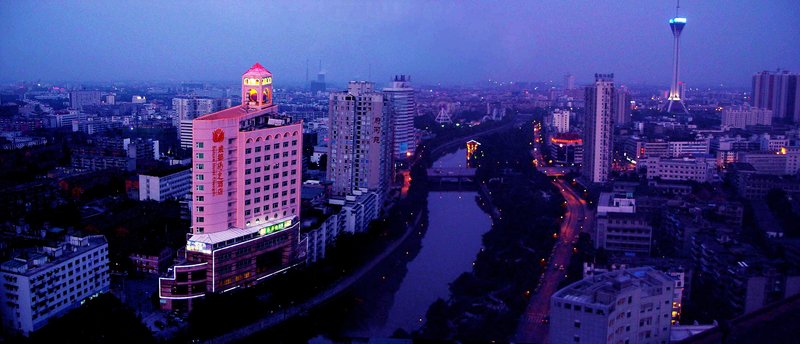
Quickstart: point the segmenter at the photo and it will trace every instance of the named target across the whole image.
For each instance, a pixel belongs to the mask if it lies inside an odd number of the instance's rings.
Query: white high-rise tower
[[[680,40],[680,35],[686,24],[686,18],[678,17],[679,1],[676,10],[676,17],[669,20],[669,24],[674,37],[673,50],[673,61],[672,80],[668,97],[669,103],[668,102],[667,112],[671,112],[674,104],[679,103],[684,112],[688,114],[687,108],[681,96],[681,90],[679,86],[680,83],[679,78],[679,72],[680,66],[679,62]]]

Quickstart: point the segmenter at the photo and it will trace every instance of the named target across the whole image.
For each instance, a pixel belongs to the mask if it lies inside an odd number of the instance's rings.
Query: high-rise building
[[[575,89],[575,76],[571,74],[566,74],[564,77],[564,89],[567,90],[571,90]]]
[[[583,172],[584,176],[589,182],[598,183],[607,183],[611,166],[612,154],[612,118],[614,111],[614,89],[613,74],[595,74],[595,80],[594,84],[586,88],[585,99],[584,138]]]
[[[668,99],[669,103],[668,102],[667,112],[671,112],[674,104],[679,103],[684,113],[689,113],[682,97],[683,93],[683,87],[679,77],[680,65],[679,61],[680,43],[680,36],[686,24],[686,18],[680,17],[677,16],[677,8],[676,10],[676,17],[669,20],[669,24],[674,38],[673,45],[673,55],[672,78]]]
[[[172,100],[172,107],[175,112],[180,142],[182,148],[191,148],[192,138],[191,134],[192,120],[200,116],[210,113],[215,112],[231,107],[231,100],[226,98],[213,99],[209,98],[183,97],[179,97]]]
[[[624,125],[630,123],[631,119],[631,115],[630,96],[626,87],[625,86],[621,86],[616,88],[614,96],[614,118],[613,120],[615,125]]]
[[[556,130],[557,133],[565,133],[570,131],[570,120],[571,112],[567,110],[555,109],[552,113],[552,125]]]
[[[417,109],[414,95],[414,91],[410,83],[410,76],[406,75],[397,75],[394,78],[390,87],[382,89],[390,107],[393,122],[392,127],[394,135],[394,148],[393,153],[396,161],[404,160],[413,156],[416,150],[416,139],[414,129],[414,119]]]
[[[800,122],[800,74],[791,73],[787,71],[778,70],[777,72],[763,71],[755,74],[752,81],[753,97],[753,106],[761,109],[772,110],[773,118],[782,122]]]
[[[172,276],[160,279],[160,295],[164,309],[186,310],[191,308],[191,301],[210,292],[222,292],[254,283],[293,266],[298,260],[299,217],[301,173],[302,123],[292,123],[291,118],[278,114],[277,105],[273,104],[272,74],[257,62],[242,77],[242,105],[199,117],[193,121],[192,219],[191,234],[187,241],[185,260],[169,270]]]
[[[330,138],[327,171],[327,177],[332,183],[332,194],[340,196],[347,195],[357,188],[377,190],[382,200],[391,179],[393,144],[392,146],[391,120],[383,94],[373,90],[374,83],[363,81],[350,81],[347,92],[331,92],[329,110]]]
[[[672,301],[674,297],[674,281],[672,277],[650,267],[628,269],[618,270],[585,278],[558,291],[551,297],[550,332],[550,342],[554,344],[581,343],[595,343],[599,344],[614,343],[670,343]]]
[[[79,110],[83,108],[83,106],[90,105],[97,105],[101,103],[101,91],[81,90],[70,92],[70,108]]]

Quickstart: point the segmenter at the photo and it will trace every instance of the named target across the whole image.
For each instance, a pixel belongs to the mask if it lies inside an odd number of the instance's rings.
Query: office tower
[[[773,115],[773,119],[783,122],[791,122],[800,123],[800,74],[791,73],[787,71],[778,70],[777,72],[765,71],[754,74],[752,82],[753,102],[753,106],[761,109],[772,110]]]
[[[551,297],[550,318],[550,342],[554,344],[579,343],[583,344],[590,343],[604,344],[609,343],[670,343],[672,301],[674,297],[673,289],[675,284],[672,277],[650,267],[643,267],[624,270],[618,270],[585,278],[558,291]]]
[[[416,141],[414,129],[414,119],[417,109],[414,95],[414,91],[410,83],[410,76],[406,75],[396,75],[393,80],[391,86],[382,90],[390,107],[392,119],[393,119],[394,145],[393,154],[396,161],[408,159],[414,155],[416,148]]]
[[[612,117],[614,108],[613,101],[614,91],[613,74],[595,74],[595,80],[594,84],[586,88],[585,96],[584,147],[583,175],[589,182],[600,183],[607,182],[611,165],[612,143]]]
[[[620,87],[616,88],[614,96],[614,124],[620,126],[630,123],[631,117],[630,96],[626,87],[621,85]]]
[[[571,74],[566,74],[564,77],[564,89],[566,90],[570,90],[575,89],[575,76]]]
[[[393,149],[389,113],[385,107],[384,95],[373,90],[373,83],[364,81],[350,81],[347,91],[330,93],[329,112],[330,137],[327,172],[327,177],[332,183],[332,193],[339,196],[347,195],[357,188],[364,188],[377,191],[383,197],[390,181]]]
[[[179,137],[182,148],[191,148],[192,140],[192,121],[198,117],[209,113],[216,112],[231,107],[231,100],[226,98],[213,99],[209,98],[183,97],[172,98],[172,107],[175,112],[178,126]]]
[[[70,108],[79,110],[88,105],[97,105],[101,103],[101,91],[95,91],[79,90],[70,92]]]
[[[676,9],[676,17],[669,20],[669,24],[674,38],[673,45],[673,55],[672,80],[670,88],[670,92],[668,97],[669,103],[668,102],[667,112],[671,112],[675,103],[679,103],[684,113],[688,114],[687,108],[683,100],[679,76],[680,65],[679,61],[680,43],[680,35],[686,24],[686,18],[678,17],[679,5]]]
[[[552,113],[552,125],[556,130],[557,133],[564,133],[569,132],[570,128],[570,120],[571,112],[567,110],[555,109]]]
[[[116,103],[116,97],[114,94],[110,94],[105,96],[105,104],[108,105],[115,105]]]
[[[170,270],[171,277],[160,279],[160,292],[163,309],[187,310],[191,308],[191,300],[211,292],[222,292],[251,284],[293,266],[297,260],[301,173],[302,123],[293,123],[288,116],[279,115],[277,107],[273,102],[272,74],[258,63],[242,75],[241,105],[199,117],[193,121],[192,219],[191,234],[187,241],[185,260]]]
[[[32,247],[26,252],[0,264],[0,278],[3,282],[0,286],[0,305],[3,327],[11,333],[18,333],[26,336],[46,325],[50,318],[60,316],[72,309],[81,306],[85,301],[109,290],[110,286],[108,243],[103,235],[81,236],[66,235],[61,242],[49,242],[43,246]]]

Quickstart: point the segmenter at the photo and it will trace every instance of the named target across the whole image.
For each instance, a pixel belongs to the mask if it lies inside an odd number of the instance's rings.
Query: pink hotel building
[[[250,285],[289,268],[297,262],[299,225],[301,174],[302,123],[292,123],[290,118],[279,115],[273,100],[272,74],[257,62],[242,77],[242,105],[202,116],[193,120],[192,219],[191,233],[187,241],[185,260],[168,270],[168,276],[159,279],[159,294],[162,309],[189,310],[192,306],[192,300],[214,292],[224,292],[238,287]]]

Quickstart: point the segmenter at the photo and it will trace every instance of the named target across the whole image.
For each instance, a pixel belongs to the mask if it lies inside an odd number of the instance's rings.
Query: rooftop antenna
[[[679,17],[680,0],[677,0],[676,10],[676,14],[675,16],[676,18]]]
[[[305,86],[308,87],[309,85],[309,60],[307,57],[306,64],[306,75]]]

